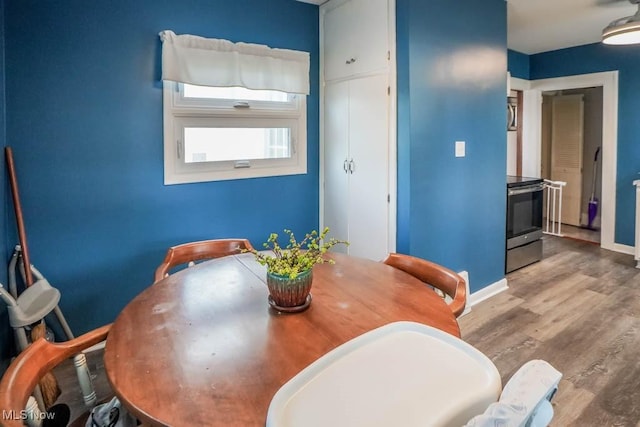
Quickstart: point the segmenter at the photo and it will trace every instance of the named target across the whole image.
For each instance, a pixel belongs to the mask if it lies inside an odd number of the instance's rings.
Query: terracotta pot
[[[310,292],[313,277],[312,270],[308,270],[299,274],[295,279],[267,272],[267,284],[273,304],[279,308],[291,308],[302,307],[309,304],[310,300]]]

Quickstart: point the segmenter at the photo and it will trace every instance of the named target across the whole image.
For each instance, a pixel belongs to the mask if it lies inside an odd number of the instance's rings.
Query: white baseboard
[[[461,316],[465,315],[471,311],[473,306],[508,289],[507,281],[506,277],[482,289],[471,294],[469,292],[469,279],[467,271],[457,273],[464,277],[467,284],[467,296],[468,294],[467,303],[465,309]]]
[[[469,305],[473,306],[508,289],[507,279],[504,278],[478,291],[471,294],[469,300]]]
[[[466,288],[467,302],[470,295],[470,283],[469,276],[467,271],[463,271],[458,273],[459,274],[463,277],[466,283]],[[470,304],[467,303],[463,312],[461,316],[468,314],[471,310]]]
[[[622,244],[614,243],[611,249],[612,250],[616,252],[622,253],[630,255],[635,255],[635,248],[632,246],[630,246]]]

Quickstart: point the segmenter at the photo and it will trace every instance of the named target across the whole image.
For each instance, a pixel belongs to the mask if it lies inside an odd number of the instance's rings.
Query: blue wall
[[[32,261],[62,293],[61,307],[76,334],[113,320],[126,303],[152,282],[153,273],[170,245],[204,238],[247,237],[259,246],[271,232],[291,228],[300,234],[318,226],[318,170],[319,155],[318,70],[319,64],[318,7],[290,0],[137,0],[55,1],[25,0],[5,2],[7,142],[14,150]],[[208,37],[222,38],[311,52],[311,94],[308,99],[308,171],[306,175],[171,186],[163,186],[162,97],[159,32],[166,29]],[[15,242],[14,224],[7,225],[13,235],[6,239],[11,247]]]
[[[5,99],[4,44],[4,1],[0,2],[0,148],[4,148],[6,144],[5,103]],[[6,176],[4,156],[4,150],[2,150],[2,154],[0,154],[0,201],[2,208],[0,218],[0,262],[7,260],[6,235],[8,217],[7,212],[7,191]],[[0,302],[0,373],[4,372],[8,363],[11,353],[13,339],[13,335],[10,328],[5,304]],[[7,276],[5,268],[0,268],[0,283],[7,286]]]
[[[397,0],[398,108],[398,250],[435,261],[455,270],[469,270],[472,292],[504,278],[506,183],[506,137],[504,108],[506,93],[507,52],[506,23],[506,3],[502,0],[487,0],[480,3],[473,0],[431,0]],[[457,139],[466,141],[466,158],[454,158],[454,143]],[[442,19],[453,15],[456,19]]]
[[[638,115],[640,104],[638,97],[640,90],[640,46],[609,46],[599,43],[538,54],[530,56],[531,68],[530,75],[532,80],[615,70],[619,70],[618,136],[615,235],[615,243],[634,246],[635,218],[635,189],[632,185],[633,180],[640,178],[640,144],[638,136],[640,132],[640,122]]]
[[[512,77],[528,80],[530,79],[530,56],[513,50],[508,50],[508,69]]]

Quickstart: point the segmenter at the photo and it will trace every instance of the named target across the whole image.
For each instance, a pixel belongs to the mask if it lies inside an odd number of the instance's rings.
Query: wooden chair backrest
[[[253,248],[250,242],[246,239],[216,239],[186,243],[169,248],[163,261],[156,270],[155,274],[154,283],[166,277],[171,269],[179,265],[202,260],[217,258],[239,253],[243,250],[252,250]]]
[[[38,339],[18,355],[12,362],[0,381],[0,409],[10,414],[20,414],[25,408],[28,399],[41,378],[52,369],[63,361],[96,344],[106,339],[111,326],[110,323],[66,342],[52,343],[42,338]],[[23,427],[22,421],[17,416],[16,419],[3,419],[1,425],[5,427]]]
[[[407,273],[417,278],[423,282],[440,290],[452,299],[449,303],[449,306],[456,317],[460,316],[464,310],[467,298],[466,291],[466,282],[460,275],[447,268],[435,263],[413,256],[395,253],[391,253],[384,261],[384,263]]]

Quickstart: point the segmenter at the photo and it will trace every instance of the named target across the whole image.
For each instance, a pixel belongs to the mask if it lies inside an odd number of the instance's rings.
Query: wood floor
[[[640,419],[640,360],[638,353],[640,346],[640,270],[635,269],[634,257],[600,249],[595,245],[570,239],[544,236],[544,260],[507,275],[509,290],[473,307],[471,313],[459,319],[463,339],[482,351],[495,363],[502,376],[504,384],[521,365],[530,359],[544,359],[564,374],[558,392],[554,399],[555,415],[552,426],[638,426]]]
[[[601,235],[600,230],[589,229],[573,226],[566,224],[562,224],[561,230],[563,236],[575,239],[599,244],[601,240]]]
[[[596,245],[570,239],[544,236],[544,260],[507,275],[509,290],[473,307],[470,313],[459,319],[463,338],[489,356],[497,366],[505,384],[514,372],[526,361],[537,358],[546,360],[564,374],[553,403],[556,411],[552,426],[638,426],[640,419],[640,271],[635,268],[632,256],[602,250]],[[104,374],[101,360],[102,352],[94,352],[88,362],[101,381],[98,382],[99,395],[105,392]],[[69,368],[57,373],[63,390],[73,390],[74,385],[66,384]]]
[[[53,370],[62,393],[56,402],[60,403],[64,403],[68,405],[71,411],[71,420],[78,418],[89,411],[84,404],[72,359],[68,359]],[[93,385],[96,393],[97,401],[101,403],[109,401],[114,395],[107,380],[104,369],[103,354],[103,349],[92,351],[87,353],[87,365],[91,373]]]

